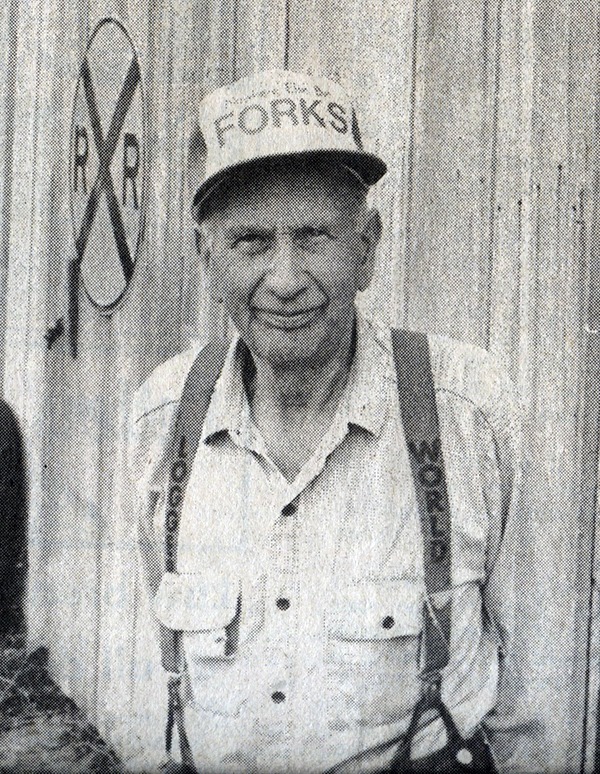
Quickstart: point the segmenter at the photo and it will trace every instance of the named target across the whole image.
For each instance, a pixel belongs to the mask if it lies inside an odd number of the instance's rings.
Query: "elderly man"
[[[214,294],[236,328],[229,348],[213,343],[174,358],[155,371],[136,394],[134,409],[134,469],[144,506],[140,520],[141,553],[169,680],[167,750],[191,769],[220,772],[490,770],[492,766],[536,769],[520,697],[524,691],[512,653],[518,459],[518,408],[513,385],[483,350],[451,340],[392,331],[357,314],[355,296],[369,286],[382,226],[378,212],[367,205],[367,191],[387,170],[382,160],[363,149],[355,110],[340,87],[326,79],[278,70],[243,80],[210,94],[200,107],[201,144],[206,167],[194,196],[197,245]]]

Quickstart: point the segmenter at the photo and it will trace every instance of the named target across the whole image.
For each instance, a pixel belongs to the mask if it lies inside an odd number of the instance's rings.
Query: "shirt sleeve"
[[[134,400],[129,432],[129,464],[135,488],[136,518],[139,557],[144,587],[150,598],[154,597],[161,579],[164,560],[164,554],[162,542],[163,534],[161,519],[164,502],[164,483],[166,479],[166,453],[169,434],[174,417],[176,403],[172,403],[155,408],[147,409],[137,396]]]
[[[524,545],[526,536],[525,521],[527,517],[522,490],[521,412],[515,388],[507,378],[499,378],[498,399],[490,416],[493,450],[486,456],[495,460],[484,477],[488,507],[497,512],[492,519],[487,557],[487,578],[483,592],[484,611],[489,625],[496,634],[500,653],[500,665],[497,704],[483,721],[498,770],[503,774],[544,771],[548,753],[548,740],[540,701],[534,694],[533,671],[529,666],[526,619],[519,613],[518,600],[526,589],[525,579],[530,577],[526,565],[527,560]]]
[[[161,578],[164,561],[164,526],[162,522],[169,444],[185,378],[199,351],[197,346],[177,355],[156,368],[137,390],[133,397],[128,429],[128,460],[131,477],[135,488],[136,518],[139,554],[144,586],[152,599],[155,594]]]

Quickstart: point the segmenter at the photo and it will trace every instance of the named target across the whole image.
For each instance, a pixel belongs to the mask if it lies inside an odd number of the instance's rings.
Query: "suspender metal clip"
[[[419,677],[424,684],[425,690],[439,690],[441,687],[442,677],[439,671],[424,671],[420,673]]]
[[[422,691],[421,700],[425,706],[437,706],[437,705],[441,699],[441,689],[442,677],[439,671],[428,671],[419,673],[419,677],[422,682]]]

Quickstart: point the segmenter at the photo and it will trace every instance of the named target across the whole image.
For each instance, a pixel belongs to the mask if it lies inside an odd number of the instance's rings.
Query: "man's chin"
[[[315,367],[320,364],[320,358],[317,352],[294,351],[285,351],[269,349],[258,350],[257,356],[264,361],[268,362],[273,368],[288,369],[303,369],[309,367]]]
[[[283,335],[277,330],[277,336],[254,336],[251,342],[247,342],[252,353],[262,360],[267,362],[274,367],[285,368],[299,368],[316,365],[320,362],[324,353],[320,338],[308,335],[304,332],[304,336],[298,335],[300,331],[287,332]]]

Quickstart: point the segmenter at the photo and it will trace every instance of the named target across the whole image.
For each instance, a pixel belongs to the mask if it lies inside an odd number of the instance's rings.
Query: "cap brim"
[[[329,160],[336,162],[353,170],[367,187],[376,183],[387,173],[387,166],[383,160],[376,155],[360,151],[315,150],[291,154],[287,153],[273,154],[260,158],[256,158],[227,167],[206,179],[197,190],[194,197],[192,207],[194,213],[199,213],[202,207],[224,180],[242,170],[253,167],[264,165],[269,162],[283,162],[287,159],[293,163],[304,162],[309,165],[312,159]]]

